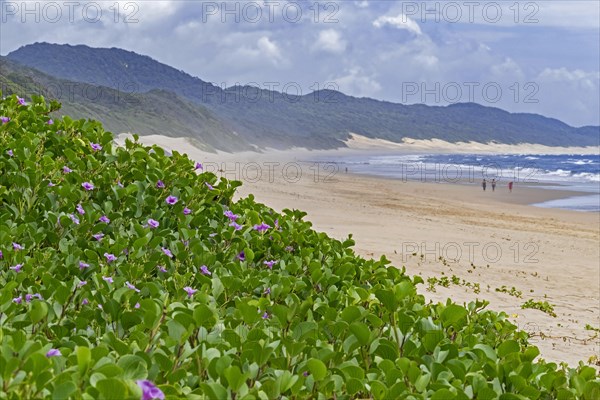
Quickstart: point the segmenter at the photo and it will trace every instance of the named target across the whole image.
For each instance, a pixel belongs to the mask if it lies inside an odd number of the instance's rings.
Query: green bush
[[[35,96],[29,105],[13,96],[0,102],[0,129],[0,383],[0,399],[127,399],[152,398],[235,399],[371,398],[376,399],[598,399],[600,383],[595,369],[583,365],[570,369],[535,360],[539,353],[503,314],[487,310],[485,301],[466,305],[426,303],[415,287],[423,281],[389,265],[387,259],[365,260],[353,254],[351,237],[341,243],[313,230],[300,211],[285,210],[279,214],[250,197],[234,202],[231,197],[239,184],[202,172],[190,159],[176,152],[167,157],[162,149],[128,141],[123,148],[113,144],[113,136],[97,122],[65,118],[49,123],[51,112],[60,106]]]

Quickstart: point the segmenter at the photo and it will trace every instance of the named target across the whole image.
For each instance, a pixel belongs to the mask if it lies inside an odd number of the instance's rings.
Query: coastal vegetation
[[[354,253],[352,236],[341,242],[313,229],[302,211],[286,209],[279,213],[249,197],[234,201],[232,196],[239,184],[203,171],[203,165],[177,152],[168,155],[159,147],[145,147],[133,139],[118,147],[112,134],[96,121],[52,117],[60,105],[37,95],[28,100],[11,95],[0,102],[0,399],[180,399],[359,399],[599,399],[600,381],[596,369],[582,363],[570,367],[540,360],[538,348],[528,342],[528,334],[517,329],[505,313],[488,310],[483,300],[464,304],[427,302],[421,293],[423,278],[410,276],[383,257],[378,260],[360,258]]]

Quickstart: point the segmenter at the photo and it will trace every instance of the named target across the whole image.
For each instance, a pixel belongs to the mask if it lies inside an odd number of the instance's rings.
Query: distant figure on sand
[[[486,189],[487,184],[486,179],[483,179],[482,184],[483,191],[487,190]]]
[[[495,179],[492,179],[491,185],[492,187],[492,191],[495,191],[496,186],[496,182]]]
[[[511,182],[508,183],[509,192],[512,192],[513,184],[512,180]]]

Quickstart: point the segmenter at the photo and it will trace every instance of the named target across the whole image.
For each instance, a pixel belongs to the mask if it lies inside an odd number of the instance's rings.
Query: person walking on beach
[[[492,189],[492,191],[495,191],[496,185],[496,180],[494,179],[493,178],[491,183]]]
[[[486,179],[483,179],[482,184],[483,191],[487,190],[486,189],[487,184]]]
[[[511,182],[508,183],[509,192],[512,192],[513,184],[512,180]]]

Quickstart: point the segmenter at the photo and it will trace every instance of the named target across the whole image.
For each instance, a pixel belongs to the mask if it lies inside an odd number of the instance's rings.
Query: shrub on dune
[[[130,139],[120,148],[98,122],[56,118],[48,125],[49,114],[59,106],[35,96],[30,103],[13,96],[0,101],[0,281],[0,399],[40,398],[235,399],[373,398],[378,399],[482,399],[571,398],[596,399],[600,394],[600,381],[592,367],[565,368],[536,359],[540,351],[501,313],[485,310],[486,302],[430,304],[416,290],[422,280],[390,265],[386,259],[366,260],[353,254],[351,237],[342,242],[314,231],[302,212],[288,209],[279,214],[249,197],[233,202],[233,194],[239,182],[220,179],[176,151],[168,157],[160,147],[146,147]]]

